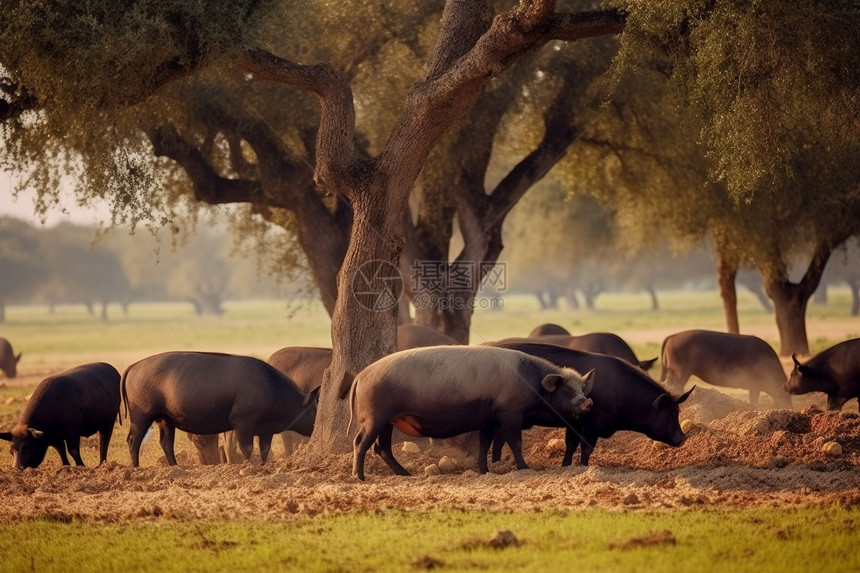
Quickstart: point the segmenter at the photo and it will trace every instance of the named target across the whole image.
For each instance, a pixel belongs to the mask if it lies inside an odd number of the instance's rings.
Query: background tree
[[[6,217],[0,217],[0,323],[5,322],[6,305],[32,292],[44,275],[44,267],[40,265],[38,260],[39,240],[36,231],[17,219]]]
[[[858,197],[858,112],[858,50],[858,9],[854,3],[812,0],[788,5],[782,2],[691,2],[631,3],[606,114],[594,125],[564,164],[565,185],[574,192],[588,192],[617,207],[622,233],[635,244],[647,244],[654,224],[678,245],[694,243],[707,236],[717,252],[718,273],[730,331],[738,331],[735,280],[739,268],[751,264],[762,274],[765,290],[773,301],[783,354],[808,352],[804,311],[831,251],[860,229]],[[805,271],[792,283],[791,268],[803,259]]]

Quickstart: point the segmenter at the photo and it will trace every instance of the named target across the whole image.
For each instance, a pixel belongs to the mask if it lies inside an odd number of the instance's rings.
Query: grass
[[[574,512],[491,513],[442,509],[428,513],[391,510],[377,514],[360,513],[306,518],[282,522],[260,521],[165,520],[116,523],[35,520],[0,525],[0,548],[4,555],[0,571],[67,571],[73,561],[75,571],[155,571],[168,573],[174,571],[335,571],[346,572],[418,570],[436,568],[445,571],[590,571],[619,572],[708,571],[719,572],[856,571],[860,565],[856,549],[856,529],[860,516],[858,507],[831,506],[785,510],[761,509],[731,511],[695,510],[668,512],[616,512],[598,509]],[[517,543],[499,549],[489,543],[495,531],[512,531]]]
[[[22,373],[35,372],[40,374],[89,361],[107,361],[122,369],[140,358],[166,350],[211,350],[253,355],[264,359],[276,349],[291,345],[330,346],[330,319],[320,304],[255,300],[228,302],[222,317],[199,317],[194,314],[191,305],[179,303],[141,303],[131,305],[127,315],[117,306],[109,306],[109,320],[105,322],[88,314],[83,306],[58,306],[52,314],[45,306],[12,306],[7,309],[5,323],[0,324],[0,335],[10,340],[16,352],[25,352],[20,366]],[[648,340],[631,340],[631,345],[640,356],[657,356],[662,341],[661,330],[677,331],[689,328],[725,329],[721,300],[715,290],[660,293],[661,310],[651,311],[650,298],[644,294],[626,293],[609,293],[599,296],[594,311],[562,308],[556,311],[541,311],[534,297],[519,295],[505,296],[503,311],[477,310],[473,319],[471,339],[473,344],[514,336],[524,336],[540,323],[556,322],[576,333],[604,331],[620,333],[651,329],[658,333]],[[850,294],[847,289],[832,289],[828,305],[809,305],[808,322],[849,322]],[[769,327],[765,339],[777,347],[778,338],[773,315],[766,313],[751,294],[740,292],[739,311],[742,329],[762,325]],[[814,352],[834,343],[825,337],[809,340]],[[853,319],[857,324],[856,336],[860,336],[860,321]]]

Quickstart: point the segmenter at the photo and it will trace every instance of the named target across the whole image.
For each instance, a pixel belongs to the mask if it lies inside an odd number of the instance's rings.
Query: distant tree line
[[[543,309],[556,309],[562,299],[568,308],[593,308],[597,297],[606,291],[645,291],[651,296],[653,310],[659,309],[658,291],[688,287],[701,288],[718,288],[718,276],[715,270],[718,255],[710,243],[701,240],[684,244],[672,244],[659,228],[653,228],[649,240],[631,246],[627,228],[619,222],[619,214],[587,196],[566,198],[566,189],[550,181],[540,185],[513,210],[505,236],[506,249],[503,258],[507,264],[508,290],[534,294]],[[854,237],[836,249],[828,261],[815,297],[816,304],[826,303],[827,286],[848,286],[852,295],[851,316],[860,315],[860,238]],[[767,312],[774,313],[773,302],[767,294],[761,272],[749,265],[740,269],[735,279],[737,285],[753,293]],[[802,270],[798,264],[792,275],[802,275]]]
[[[8,304],[47,304],[51,310],[58,304],[83,304],[93,316],[98,313],[103,321],[108,319],[108,305],[117,304],[125,311],[131,303],[146,301],[183,301],[191,303],[199,315],[220,315],[226,299],[283,296],[289,292],[302,292],[302,282],[290,285],[278,284],[265,270],[255,253],[240,250],[226,231],[200,230],[186,242],[178,245],[161,245],[145,231],[132,236],[126,232],[111,232],[99,238],[96,228],[65,223],[49,228],[34,227],[23,221],[11,218],[0,218],[0,322],[5,321],[5,309]]]

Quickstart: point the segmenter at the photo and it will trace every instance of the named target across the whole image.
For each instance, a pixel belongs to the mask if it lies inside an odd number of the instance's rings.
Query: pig
[[[432,328],[416,324],[404,324],[397,327],[397,351],[422,347],[446,345],[455,345],[459,344],[456,340],[448,336],[442,332]]]
[[[294,382],[266,362],[252,357],[208,352],[177,351],[163,353],[145,358],[128,367],[122,377],[120,388],[131,425],[127,439],[133,467],[139,467],[139,450],[145,434],[152,423],[159,420],[160,443],[169,465],[177,465],[173,448],[176,428],[192,434],[217,434],[231,429],[235,431],[240,450],[246,460],[250,458],[254,436],[259,436],[261,459],[265,464],[273,435],[289,428],[309,437],[313,429],[316,412],[317,392],[304,394]]]
[[[0,433],[0,439],[12,442],[13,466],[19,469],[38,467],[43,461],[49,446],[53,446],[59,453],[63,465],[69,465],[66,448],[78,466],[85,465],[80,454],[80,437],[99,433],[99,464],[106,461],[109,442],[119,413],[120,403],[120,374],[112,365],[102,362],[81,365],[50,376],[41,381],[34,391],[18,423],[10,432]]]
[[[827,409],[832,410],[840,410],[849,399],[860,398],[860,338],[854,338],[837,344],[821,352],[802,365],[798,360],[796,354],[792,355],[794,367],[783,388],[791,394],[802,394],[815,391],[827,394]]]
[[[777,354],[769,344],[758,337],[704,330],[688,330],[668,336],[663,343],[661,380],[671,389],[680,393],[691,374],[712,385],[748,389],[750,404],[757,408],[760,393],[764,392],[771,396],[777,408],[789,410],[792,406],[790,395],[783,389],[786,380],[786,375]]]
[[[492,347],[438,346],[401,351],[387,356],[369,365],[356,376],[349,392],[350,416],[348,430],[357,422],[358,432],[354,440],[353,475],[364,481],[364,461],[367,450],[373,444],[374,450],[397,475],[410,475],[393,457],[391,446],[392,431],[395,427],[411,437],[445,438],[471,431],[480,431],[480,440],[477,462],[480,473],[487,473],[487,454],[496,428],[512,450],[518,469],[528,468],[521,453],[521,431],[524,426],[560,424],[559,418],[572,420],[586,413],[591,406],[591,400],[585,396],[591,391],[592,371],[583,376],[573,369],[558,367],[545,360],[512,350]]]
[[[268,363],[275,367],[294,381],[304,393],[308,393],[321,386],[324,373],[331,363],[333,350],[329,348],[316,347],[292,346],[277,350],[267,359]],[[457,341],[434,329],[425,326],[413,324],[398,325],[397,334],[397,350],[429,346],[457,344]],[[217,440],[196,437],[191,440],[198,449],[198,454],[202,463],[218,463],[219,453]],[[223,434],[224,445],[221,454],[225,462],[234,463],[241,461],[233,432],[227,432]],[[290,455],[297,444],[304,440],[294,431],[285,431],[280,434],[286,455]]]
[[[534,328],[528,335],[529,338],[548,335],[562,335],[571,336],[571,333],[563,327],[559,325],[551,323],[546,323]]]
[[[321,347],[290,346],[277,350],[267,359],[267,363],[273,366],[293,381],[303,393],[308,394],[321,386],[325,370],[329,367],[332,359],[332,349]],[[236,439],[234,432],[230,431],[223,434],[224,447],[221,453],[225,462],[230,463],[240,462],[240,456]],[[291,429],[280,433],[286,456],[291,455],[296,445],[304,441],[304,437]],[[201,459],[218,459],[217,438],[214,443],[206,442],[209,452],[198,451]]]
[[[685,437],[679,423],[679,405],[688,398],[693,389],[682,395],[675,397],[640,369],[618,358],[602,354],[590,353],[542,343],[527,338],[488,343],[493,346],[520,351],[547,360],[560,367],[567,367],[582,371],[591,370],[595,372],[592,390],[588,397],[594,402],[591,410],[570,424],[560,424],[556,427],[565,427],[565,451],[562,466],[570,465],[577,447],[581,448],[580,465],[587,466],[598,439],[611,437],[617,431],[633,431],[642,433],[652,439],[677,447],[683,444]],[[500,457],[502,443],[494,439],[493,460],[497,461]]]
[[[17,374],[17,363],[21,360],[22,353],[20,353],[16,356],[13,352],[12,346],[7,339],[0,337],[0,370],[9,378],[15,378]]]
[[[616,334],[610,333],[598,332],[574,336],[561,334],[547,334],[531,337],[537,342],[561,346],[576,350],[604,354],[617,357],[639,367],[645,371],[649,370],[656,361],[657,357],[649,360],[639,361],[634,352],[626,342]]]

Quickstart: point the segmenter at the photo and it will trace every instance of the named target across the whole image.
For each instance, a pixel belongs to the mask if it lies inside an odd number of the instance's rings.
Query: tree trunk
[[[753,277],[747,276],[739,278],[738,281],[742,284],[751,292],[756,296],[760,304],[766,313],[770,314],[774,312],[772,303],[765,291],[763,285],[759,276]]]
[[[376,193],[354,204],[356,211],[350,242],[338,280],[338,296],[332,319],[333,360],[326,373],[320,394],[317,418],[310,445],[328,453],[344,453],[351,450],[351,442],[347,434],[347,425],[349,418],[349,404],[345,399],[354,376],[372,362],[396,350],[396,334],[399,301],[403,288],[398,262],[403,243],[402,210],[395,201],[385,201],[388,195],[382,187],[375,187]]]
[[[821,284],[818,289],[814,292],[812,300],[813,304],[818,305],[826,305],[828,301],[827,284]]]
[[[767,284],[767,291],[774,303],[775,315],[780,338],[780,355],[789,356],[795,353],[802,355],[809,355],[809,347],[805,319],[807,305],[810,297],[795,285],[786,281]]]
[[[780,355],[789,356],[795,353],[803,355],[809,355],[809,347],[806,328],[805,317],[808,302],[819,285],[826,265],[832,251],[830,245],[818,244],[805,274],[798,283],[790,283],[785,265],[777,265],[769,267],[769,273],[763,273],[764,287],[769,297],[773,300],[777,325],[780,337]]]
[[[851,316],[858,316],[860,313],[860,278],[854,279],[855,278],[850,278],[846,280],[850,288],[852,297]]]
[[[651,309],[653,311],[659,311],[659,301],[657,295],[656,289],[651,285],[647,285],[645,288],[646,291],[650,296],[652,302]]]
[[[718,250],[717,257],[717,268],[718,282],[726,320],[728,333],[739,334],[739,321],[737,309],[737,296],[735,280],[738,272],[738,265],[736,261],[722,252]]]

